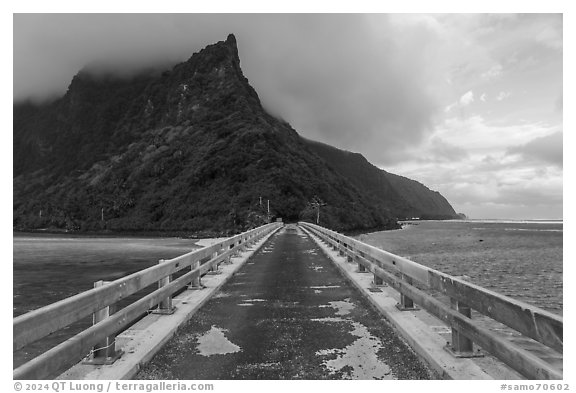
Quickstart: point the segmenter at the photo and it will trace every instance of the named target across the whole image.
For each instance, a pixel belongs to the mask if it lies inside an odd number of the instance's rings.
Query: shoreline
[[[506,219],[508,218],[498,219],[491,218],[489,219],[479,218],[475,219],[471,218],[465,219],[457,219],[435,220],[403,220],[403,222],[444,222],[467,223],[490,223],[513,224],[563,224],[563,219]]]
[[[68,233],[46,233],[45,236],[37,236],[37,233],[23,232],[13,232],[13,241],[16,239],[29,239],[41,241],[40,239],[44,238],[48,240],[52,238],[58,238],[59,240],[74,239],[95,239],[104,240],[108,239],[112,240],[117,239],[147,240],[160,239],[164,240],[167,239],[172,239],[189,240],[193,242],[191,246],[201,248],[208,247],[214,244],[228,239],[230,237],[203,237],[195,238],[172,236],[139,236],[135,234],[131,236],[125,236],[114,234],[97,236],[99,235],[84,234],[79,236],[75,236]]]
[[[208,231],[204,232],[200,231],[195,233],[183,231],[118,231],[72,231],[52,229],[38,229],[20,230],[12,229],[13,236],[24,236],[28,235],[41,237],[44,236],[65,236],[73,238],[148,238],[152,239],[159,238],[176,238],[196,240],[211,238],[228,238],[238,233],[227,234],[226,232],[212,232]]]

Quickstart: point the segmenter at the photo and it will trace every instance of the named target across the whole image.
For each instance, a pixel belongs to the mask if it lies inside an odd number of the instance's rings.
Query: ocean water
[[[32,235],[14,233],[13,238],[13,313],[14,317],[76,294],[93,288],[94,282],[99,280],[112,281],[156,264],[161,259],[170,259],[198,248],[195,244],[196,240],[172,238],[140,238],[86,237],[63,235],[36,234]],[[28,346],[14,354],[14,368],[93,324],[90,316]],[[135,297],[125,299],[126,304],[137,299]],[[153,288],[147,288],[140,293],[150,292]]]
[[[413,261],[454,276],[459,276],[465,280],[510,297],[544,309],[558,315],[563,315],[563,223],[559,221],[533,221],[456,220],[452,221],[408,221],[401,230],[378,232],[356,236],[357,239]],[[551,349],[473,310],[472,317],[479,324],[558,368],[563,369],[563,356]],[[430,292],[433,296],[449,305],[449,301],[445,296],[438,293]]]
[[[357,236],[358,239],[377,247],[454,276],[462,276],[466,280],[497,292],[539,307],[559,315],[563,314],[563,223],[559,221],[524,221],[454,220],[452,221],[409,221],[401,230],[378,232]]]

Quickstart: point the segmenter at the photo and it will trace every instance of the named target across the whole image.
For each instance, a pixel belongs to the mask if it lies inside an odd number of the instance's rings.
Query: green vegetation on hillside
[[[325,156],[303,139],[285,122],[272,117],[262,108],[257,94],[242,74],[235,40],[232,35],[225,41],[209,46],[169,71],[161,73],[147,72],[131,78],[120,78],[109,74],[81,72],[73,79],[65,96],[49,104],[39,105],[27,103],[14,105],[14,228],[18,230],[45,228],[87,231],[140,231],[227,234],[244,230],[281,217],[286,221],[316,220],[317,210],[313,202],[319,198],[326,204],[321,207],[320,224],[338,230],[358,230],[398,228],[397,219],[415,208],[391,184],[373,176],[379,173],[377,168],[366,170],[367,161],[359,155],[342,158],[340,153],[334,153],[335,160]]]

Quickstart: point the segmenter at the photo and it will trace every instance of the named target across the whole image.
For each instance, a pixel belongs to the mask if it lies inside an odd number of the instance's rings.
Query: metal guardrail
[[[563,318],[542,309],[497,293],[361,242],[325,228],[306,222],[299,222],[301,227],[317,236],[347,257],[349,261],[358,263],[359,271],[368,270],[374,274],[375,282],[383,280],[401,294],[400,310],[414,309],[414,302],[452,327],[452,342],[450,350],[457,356],[473,356],[472,344],[475,343],[526,377],[532,379],[562,379],[562,372],[538,357],[485,328],[478,326],[471,318],[471,308],[515,330],[523,335],[533,339],[551,348],[559,353],[563,353]],[[415,286],[414,281],[421,287],[438,291],[451,299],[451,304],[447,305]]]
[[[205,248],[199,249],[169,260],[161,260],[159,264],[111,282],[100,282],[95,288],[22,315],[13,319],[13,351],[18,350],[85,317],[93,315],[94,324],[90,327],[15,369],[13,373],[13,379],[51,379],[57,371],[76,364],[95,348],[99,349],[104,362],[114,350],[110,343],[106,348],[99,347],[104,343],[114,342],[114,337],[147,312],[157,306],[160,313],[168,313],[172,312],[171,299],[172,294],[189,285],[199,285],[200,277],[214,269],[233,254],[282,226],[282,223],[270,223],[235,236]],[[128,296],[158,282],[158,289],[111,315],[109,307]],[[190,270],[172,282],[171,275],[184,269]]]

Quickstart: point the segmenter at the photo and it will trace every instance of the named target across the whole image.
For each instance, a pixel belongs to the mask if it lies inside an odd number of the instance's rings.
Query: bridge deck
[[[316,244],[296,226],[287,226],[273,236],[221,290],[199,310],[137,375],[138,379],[388,379],[427,379],[432,377],[431,372],[395,333],[388,323],[366,303],[365,299],[350,286]]]

